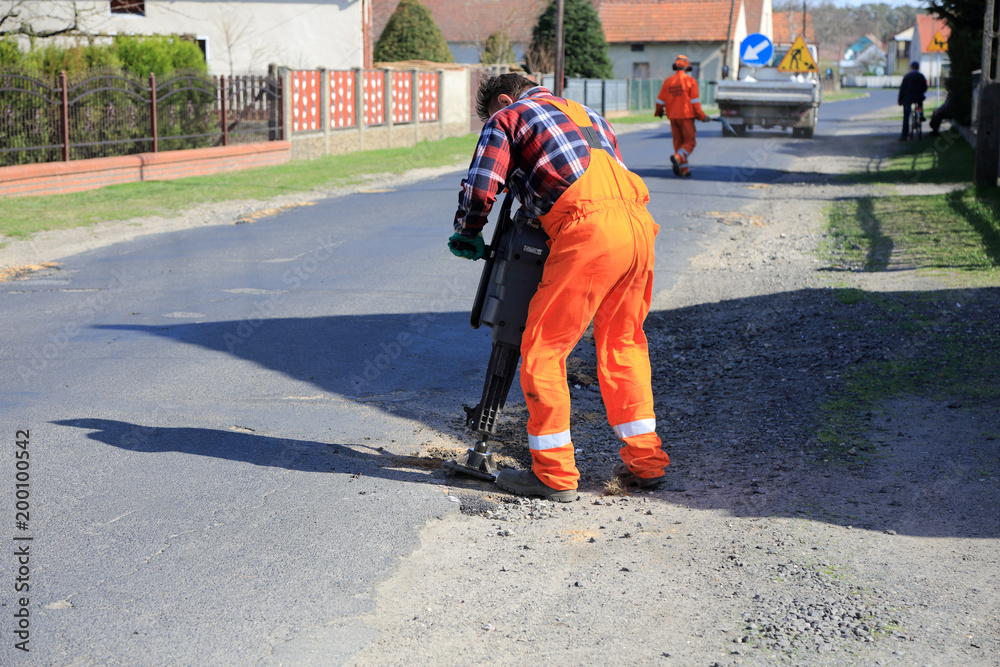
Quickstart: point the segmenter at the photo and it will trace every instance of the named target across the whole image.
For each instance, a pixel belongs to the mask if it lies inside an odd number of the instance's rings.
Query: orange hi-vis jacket
[[[706,117],[701,108],[697,81],[684,71],[678,71],[665,80],[656,101],[657,105],[663,105],[667,119],[674,120],[691,119],[695,118],[702,120]]]

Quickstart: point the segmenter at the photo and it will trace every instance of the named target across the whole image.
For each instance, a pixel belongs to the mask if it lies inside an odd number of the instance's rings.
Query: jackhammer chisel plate
[[[492,482],[496,479],[497,472],[491,452],[478,452],[471,447],[463,454],[455,459],[444,461],[442,465],[443,469],[451,473],[469,475]]]

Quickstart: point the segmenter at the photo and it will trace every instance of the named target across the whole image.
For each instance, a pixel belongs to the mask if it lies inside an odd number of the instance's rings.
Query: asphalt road
[[[173,665],[338,664],[372,640],[373,631],[356,619],[371,607],[373,586],[417,544],[419,529],[431,518],[458,510],[441,473],[384,464],[431,446],[456,446],[461,404],[477,401],[489,348],[488,333],[469,329],[467,317],[481,265],[453,258],[445,248],[461,176],[459,172],[395,189],[324,200],[248,224],[213,226],[145,237],[67,258],[59,269],[0,285],[0,424],[0,502],[7,545],[0,554],[0,663],[42,665],[168,664]],[[621,135],[622,154],[651,190],[651,209],[659,224],[657,290],[667,288],[720,225],[707,212],[740,210],[760,194],[754,185],[787,179],[790,162],[818,145],[784,132],[753,132],[746,138],[722,138],[719,124],[701,125],[690,180],[675,179],[670,170],[670,137],[666,126]],[[823,105],[817,135],[833,134],[859,114],[894,104],[894,90],[862,100]],[[16,517],[17,452],[29,457],[28,517]],[[20,607],[29,609],[29,654],[14,648]],[[20,560],[13,553],[26,545],[31,555]]]

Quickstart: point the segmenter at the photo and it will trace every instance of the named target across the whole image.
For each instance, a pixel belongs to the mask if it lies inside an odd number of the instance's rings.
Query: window
[[[650,62],[637,62],[633,63],[632,78],[635,79],[646,79],[650,78]]]
[[[634,52],[644,52],[644,44],[632,44],[631,47],[631,51]]]
[[[111,0],[110,4],[111,14],[121,14],[145,16],[145,4],[144,0]]]
[[[700,62],[691,62],[690,65],[691,69],[689,73],[694,79],[698,80],[700,71]]]

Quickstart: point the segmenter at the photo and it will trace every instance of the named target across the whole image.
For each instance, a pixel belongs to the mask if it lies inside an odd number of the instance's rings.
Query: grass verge
[[[318,191],[360,183],[368,176],[387,173],[400,174],[412,169],[442,167],[470,160],[478,136],[470,134],[462,137],[423,142],[413,147],[367,151],[294,162],[283,165],[185,179],[124,184],[73,194],[33,197],[6,198],[2,200],[4,214],[0,220],[0,235],[16,238],[25,238],[39,231],[69,228],[101,222],[123,220],[152,215],[170,216],[199,205],[236,200],[265,200],[287,194]]]
[[[888,398],[915,396],[1000,408],[1000,314],[996,305],[1000,287],[1000,190],[969,187],[941,195],[865,197],[841,201],[828,208],[828,241],[821,250],[826,260],[839,270],[870,272],[913,270],[931,272],[958,286],[958,290],[921,292],[871,293],[850,286],[836,290],[837,308],[864,310],[862,318],[844,316],[851,321],[863,321],[866,329],[874,328],[883,342],[883,358],[856,363],[842,378],[841,386],[820,409],[816,437],[830,451],[863,455],[873,449],[869,439],[871,414]],[[905,174],[911,182],[968,182],[971,178],[972,152],[964,140],[950,141],[951,133],[938,138],[944,143],[927,151],[928,139],[909,146],[888,161],[888,168],[877,178],[858,178],[866,182],[882,182],[886,174]]]
[[[870,437],[872,416],[885,400],[908,396],[919,396],[950,403],[949,407],[968,405],[1000,407],[1000,349],[996,344],[1000,331],[995,304],[1000,291],[993,289],[891,294],[862,292],[843,308],[864,308],[870,325],[876,327],[882,340],[891,343],[891,358],[871,361],[854,366],[842,378],[840,389],[820,407],[816,439],[835,456],[831,460],[850,460],[843,455],[853,448],[861,459],[868,458],[874,450]]]
[[[823,103],[843,101],[863,98],[869,96],[869,92],[866,90],[845,89],[835,93],[824,94],[822,100]]]
[[[951,129],[936,137],[931,137],[928,131],[921,140],[903,143],[893,155],[878,162],[875,167],[865,172],[845,175],[840,179],[861,183],[884,183],[888,184],[911,183],[957,183],[972,182],[974,166],[974,151],[956,129]]]
[[[660,122],[669,127],[669,120],[665,118],[656,118],[653,114],[653,110],[652,109],[642,112],[632,113],[626,116],[615,117],[609,120],[612,126]],[[703,106],[704,113],[709,116],[719,116],[719,106],[712,105]]]
[[[824,252],[827,260],[837,267],[868,272],[913,269],[967,273],[961,280],[968,284],[994,284],[1000,280],[1000,190],[968,188],[941,195],[869,197],[845,200],[828,208],[829,233]]]

